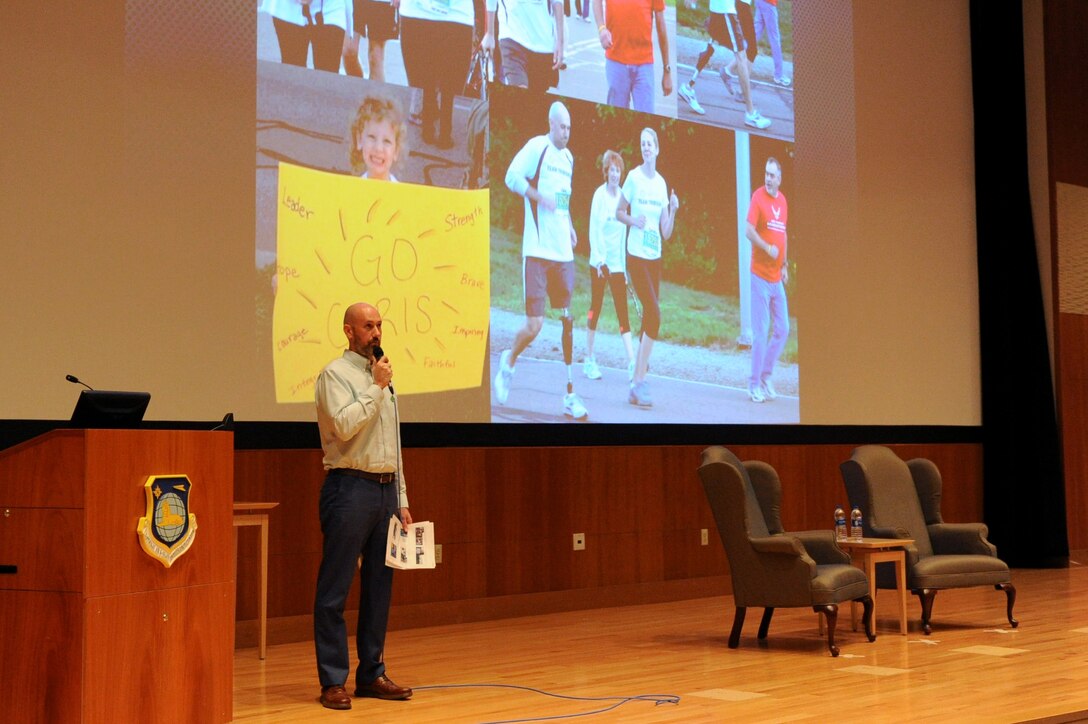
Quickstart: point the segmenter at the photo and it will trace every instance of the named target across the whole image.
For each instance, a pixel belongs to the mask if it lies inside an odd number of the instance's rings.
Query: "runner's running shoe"
[[[750,387],[748,389],[748,394],[751,401],[757,403],[763,403],[766,399],[761,388],[761,387]]]
[[[694,88],[690,83],[682,83],[678,89],[678,93],[689,105],[694,112],[698,114],[705,114],[705,110],[698,102]]]
[[[741,92],[739,76],[729,69],[729,65],[724,65],[719,74],[728,94],[738,101],[743,102],[743,96]]]
[[[645,380],[637,384],[631,384],[629,392],[629,403],[641,407],[652,407],[653,403],[649,391],[648,385]]]
[[[501,355],[499,365],[499,369],[494,379],[494,387],[496,399],[499,404],[505,404],[507,400],[511,381],[514,374],[514,369],[509,366],[509,360],[511,356],[511,350],[504,350]]]
[[[585,359],[583,365],[583,371],[585,376],[589,379],[594,380],[598,380],[602,378],[601,372],[595,358],[591,356]]]
[[[765,399],[768,400],[775,400],[777,397],[777,393],[773,385],[770,380],[762,381],[761,390]]]
[[[761,115],[758,109],[753,109],[753,113],[745,113],[745,124],[758,129],[766,129],[772,124],[771,120]]]
[[[564,395],[564,415],[576,419],[583,419],[588,416],[588,412],[584,405],[576,393],[571,392]]]
[[[743,100],[740,94],[739,89],[729,77],[723,73],[721,79],[725,87],[727,94],[732,98],[738,101],[742,101]]]

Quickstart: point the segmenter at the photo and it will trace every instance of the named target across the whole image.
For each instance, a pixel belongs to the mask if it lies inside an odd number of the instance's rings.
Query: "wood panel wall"
[[[443,562],[433,571],[400,572],[396,575],[391,626],[404,627],[727,593],[727,563],[697,473],[702,446],[638,447],[407,449],[404,453],[412,517],[436,522],[436,541],[443,546]],[[270,515],[269,600],[269,641],[294,641],[309,635],[309,618],[321,546],[316,504],[323,477],[319,450],[252,450],[235,452],[235,498],[280,502]],[[851,445],[732,446],[741,459],[761,459],[776,467],[784,483],[782,518],[787,530],[829,528],[835,504],[846,501],[838,466],[852,451]],[[957,522],[982,520],[981,446],[973,444],[893,445],[902,457],[929,457],[937,463],[945,479],[944,512],[946,520]],[[241,536],[236,618],[247,623],[257,617],[257,536]],[[586,551],[572,551],[572,534],[586,533]],[[252,646],[252,629],[239,624],[239,639]],[[709,545],[701,546],[700,532],[709,529]],[[358,590],[354,590],[347,606],[354,608]]]
[[[1088,550],[1088,316],[1060,310],[1057,278],[1062,261],[1058,253],[1058,234],[1055,204],[1057,182],[1088,188],[1088,129],[1083,121],[1088,115],[1088,95],[1084,91],[1088,79],[1084,69],[1088,67],[1088,37],[1083,30],[1088,24],[1088,4],[1080,0],[1043,0],[1047,132],[1052,267],[1055,308],[1056,383],[1062,441],[1069,545],[1071,551]]]
[[[1058,364],[1059,420],[1062,438],[1068,536],[1070,551],[1082,551],[1088,549],[1088,315],[1060,313],[1057,317],[1060,343],[1058,347]]]

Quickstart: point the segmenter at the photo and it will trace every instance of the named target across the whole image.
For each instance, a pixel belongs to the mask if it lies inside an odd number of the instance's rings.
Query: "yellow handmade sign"
[[[280,163],[278,191],[276,293],[273,317],[273,353],[277,402],[313,402],[313,384],[322,367],[346,348],[342,317],[347,306],[360,300],[375,305],[383,317],[382,348],[395,364],[397,393],[413,394],[479,387],[486,353],[490,300],[489,269],[489,205],[487,191],[456,190],[351,177]]]

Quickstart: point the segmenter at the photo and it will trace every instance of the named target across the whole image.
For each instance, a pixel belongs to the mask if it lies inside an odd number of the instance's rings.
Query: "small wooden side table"
[[[266,655],[267,635],[267,579],[268,557],[268,511],[278,506],[279,502],[234,502],[233,507],[233,524],[235,528],[246,526],[260,526],[259,608],[258,612],[259,630],[259,659],[264,660]],[[235,535],[235,557],[237,566],[237,529]]]
[[[891,562],[895,564],[896,578],[896,590],[899,598],[900,620],[900,633],[905,636],[908,632],[907,623],[907,598],[905,564],[905,546],[914,543],[913,539],[864,538],[860,541],[850,540],[836,542],[838,546],[849,553],[854,564],[865,572],[869,582],[870,595],[874,602],[874,617],[877,592],[876,573],[876,564],[882,562]],[[853,628],[857,631],[857,603],[851,602],[851,612]]]

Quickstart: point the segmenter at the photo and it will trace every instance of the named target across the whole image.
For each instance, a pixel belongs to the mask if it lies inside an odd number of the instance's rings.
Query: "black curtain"
[[[970,0],[975,135],[977,236],[979,281],[984,493],[984,516],[1001,559],[1016,567],[1050,567],[1067,565],[1068,545],[1062,463],[1028,184],[1026,106],[1024,87],[1023,24],[1021,3]]]

